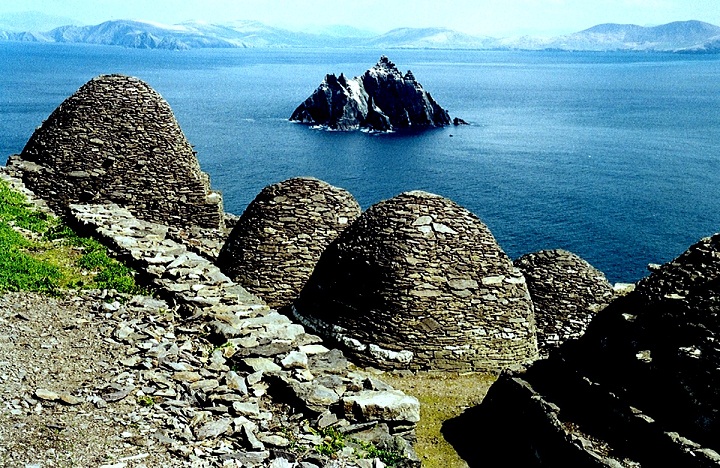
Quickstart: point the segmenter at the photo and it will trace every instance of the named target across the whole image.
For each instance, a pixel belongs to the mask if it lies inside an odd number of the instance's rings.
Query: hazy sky
[[[469,33],[482,35],[551,34],[575,32],[600,23],[628,23],[651,25],[680,20],[696,19],[720,25],[720,0],[444,0],[148,0],[0,0],[0,14],[23,11],[36,11],[73,18],[87,24],[94,24],[110,19],[143,19],[167,23],[174,23],[190,20],[201,20],[213,22],[226,22],[230,20],[256,20],[272,25],[295,29],[326,24],[341,24],[382,32],[398,27],[443,26]]]

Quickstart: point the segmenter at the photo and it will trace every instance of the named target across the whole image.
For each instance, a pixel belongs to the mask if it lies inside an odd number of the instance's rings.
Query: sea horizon
[[[563,248],[577,254],[605,273],[612,282],[633,282],[646,275],[646,264],[668,262],[698,240],[717,231],[720,200],[716,174],[720,144],[720,57],[628,52],[537,52],[429,50],[252,49],[172,51],[123,49],[118,47],[1,43],[0,58],[7,81],[1,85],[6,118],[0,124],[0,148],[5,157],[20,151],[34,129],[66,98],[97,74],[122,73],[139,77],[163,95],[197,153],[203,170],[210,174],[212,187],[223,191],[226,210],[238,215],[264,186],[295,176],[313,176],[350,191],[364,208],[407,190],[423,189],[446,197],[475,213],[488,226],[511,259],[540,249]],[[403,71],[410,70],[442,107],[471,124],[414,133],[373,134],[322,131],[287,121],[295,107],[311,93],[327,73],[359,75],[385,54]]]

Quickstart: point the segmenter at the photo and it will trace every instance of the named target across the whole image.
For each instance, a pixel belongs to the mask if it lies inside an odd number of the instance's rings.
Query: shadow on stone
[[[486,442],[491,435],[488,427],[481,423],[486,418],[487,409],[481,406],[475,406],[467,409],[460,415],[443,423],[441,432],[444,437],[453,447],[461,458],[467,462],[470,467],[488,466],[486,461],[495,458],[491,455],[495,452],[487,452],[488,443]]]
[[[460,415],[444,423],[441,430],[443,435],[470,467],[505,467],[509,466],[530,467],[584,467],[607,466],[587,459],[579,446],[569,443],[565,429],[556,417],[560,409],[536,396],[528,383],[504,373],[491,388],[482,405],[467,409]]]
[[[676,259],[655,270],[652,275],[640,281],[633,292],[616,300],[597,315],[581,338],[567,342],[552,352],[548,359],[537,361],[526,369],[503,373],[491,388],[481,406],[446,424],[442,431],[472,466],[478,466],[478,456],[499,452],[504,464],[512,466],[571,466],[720,467],[720,351],[717,346],[720,327],[720,234],[697,242]]]

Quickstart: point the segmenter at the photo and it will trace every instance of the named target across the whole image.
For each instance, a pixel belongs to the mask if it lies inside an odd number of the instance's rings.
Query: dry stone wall
[[[53,209],[64,212],[71,203],[113,202],[126,207],[139,218],[176,226],[198,226],[208,228],[220,228],[223,221],[222,197],[209,189],[209,176],[201,171],[192,147],[182,132],[167,101],[140,79],[118,75],[103,75],[92,79],[62,103],[34,133],[20,155],[12,156],[7,163],[11,172],[20,177],[30,189],[44,198]]]
[[[615,297],[612,285],[608,282],[603,273],[575,254],[561,249],[541,251],[525,255],[513,262],[524,274],[534,306],[539,350],[543,354],[569,339],[581,336],[596,313],[608,304]]]
[[[346,191],[313,178],[293,178],[264,188],[243,213],[222,249],[217,261],[222,271],[249,290],[260,296],[272,307],[280,307],[288,305],[295,299],[311,274],[323,250],[338,236],[340,232],[359,216],[360,208],[356,200]]]
[[[414,467],[420,465],[408,440],[413,442],[415,426],[420,417],[418,400],[350,367],[342,351],[324,346],[321,339],[276,311],[227,277],[211,262],[169,238],[167,226],[138,220],[127,210],[114,205],[71,205],[72,215],[78,225],[92,231],[148,277],[161,293],[178,306],[185,317],[181,328],[209,337],[216,346],[201,376],[183,372],[183,381],[187,380],[194,403],[202,408],[204,418],[195,430],[203,438],[214,438],[225,433],[234,433],[231,443],[238,459],[245,460],[243,466],[269,466],[271,459],[291,455],[299,461],[313,452],[313,447],[324,442],[318,431],[329,427],[347,436],[373,442],[378,448],[395,450],[404,455],[403,466]],[[355,466],[351,452],[341,454],[341,466]],[[316,455],[312,466],[331,466],[329,458]],[[155,342],[153,351],[162,352],[167,344]],[[171,350],[161,355],[167,361],[172,360]],[[295,440],[297,447],[293,449],[289,439]]]
[[[494,370],[520,363],[530,362],[538,356],[532,305],[523,274],[514,267],[486,227],[476,216],[447,199],[428,192],[408,192],[373,206],[364,213],[333,242],[324,253],[294,307],[294,314],[302,323],[340,343],[360,361],[386,368],[457,370]]]

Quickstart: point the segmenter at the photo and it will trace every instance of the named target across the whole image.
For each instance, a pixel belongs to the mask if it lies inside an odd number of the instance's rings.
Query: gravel
[[[148,409],[138,404],[135,397],[139,389],[129,390],[133,377],[119,361],[126,357],[126,346],[115,341],[112,336],[119,319],[112,314],[113,303],[103,303],[102,292],[95,291],[86,293],[70,293],[64,298],[51,298],[32,293],[7,293],[0,298],[0,465],[33,467],[96,466],[129,467],[182,465],[156,437],[163,432],[156,421],[149,417]]]

